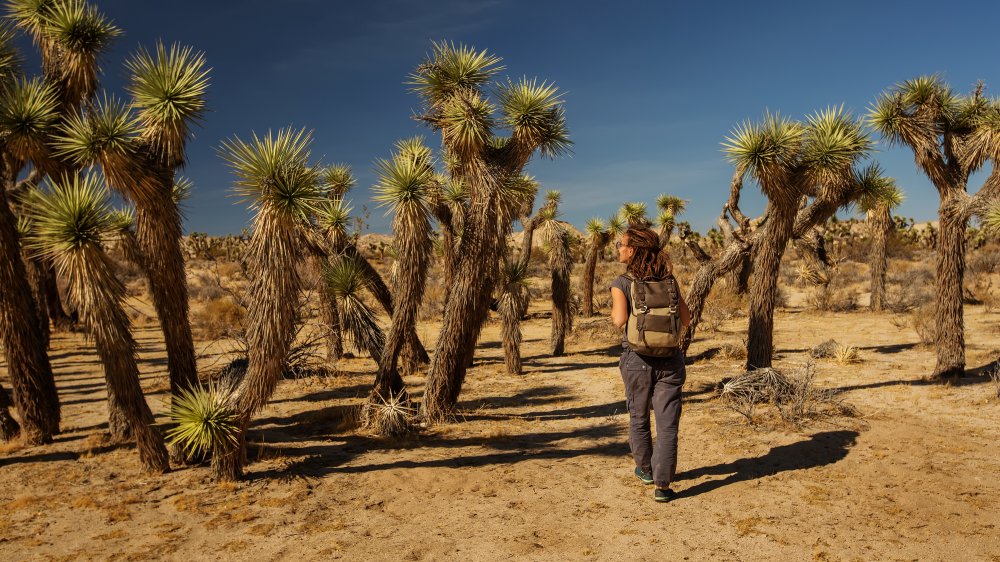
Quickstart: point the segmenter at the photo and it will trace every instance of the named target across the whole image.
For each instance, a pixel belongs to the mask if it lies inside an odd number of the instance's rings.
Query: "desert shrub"
[[[775,289],[774,302],[776,308],[788,308],[789,299],[787,291],[780,285]]]
[[[810,356],[813,358],[834,358],[839,347],[841,347],[840,344],[833,339],[829,339],[817,345],[810,349]]]
[[[212,340],[235,336],[242,331],[246,310],[229,296],[223,296],[207,300],[202,307],[194,312],[192,321],[193,326],[203,338]]]
[[[916,333],[921,344],[926,346],[930,346],[934,344],[936,335],[935,319],[935,309],[933,303],[929,303],[918,307],[912,310],[909,315],[910,324]]]
[[[718,357],[728,360],[743,360],[747,358],[747,351],[745,343],[741,344],[737,344],[730,342],[728,342],[721,345],[718,352]]]
[[[224,296],[226,292],[219,283],[217,278],[214,274],[202,271],[191,274],[188,281],[188,290],[190,298],[203,302],[219,299]]]
[[[820,285],[811,290],[808,295],[807,300],[808,305],[815,310],[827,312],[843,312],[857,309],[857,294],[852,288],[844,287],[841,283],[836,281],[837,277],[833,278],[830,283],[824,285]]]
[[[710,293],[705,303],[702,318],[705,328],[713,332],[718,330],[722,322],[745,316],[746,312],[746,302],[745,295],[740,295],[727,288],[717,284]]]
[[[975,273],[969,273],[965,279],[965,284],[963,292],[963,300],[965,304],[986,304],[988,300],[992,303],[995,299],[994,278],[989,272],[980,271]]]
[[[897,269],[890,267],[887,282],[885,307],[892,312],[907,312],[932,302],[934,295],[934,275],[927,265],[922,264],[916,267],[904,267]]]
[[[1000,271],[1000,250],[982,250],[971,254],[967,261],[967,272],[972,275],[979,274],[988,274]]]
[[[622,330],[614,326],[608,317],[596,317],[594,318],[580,318],[575,321],[573,331],[570,336],[570,340],[575,343],[584,344],[595,344],[611,346],[620,344],[622,340]]]
[[[744,372],[724,383],[721,392],[721,399],[727,407],[741,415],[749,425],[757,425],[764,417],[757,415],[757,407],[768,404],[783,423],[797,427],[812,421],[837,416],[856,416],[857,412],[854,407],[844,402],[838,390],[818,388],[814,383],[815,371],[813,363],[808,363],[796,372],[786,375],[772,368],[758,369]]]

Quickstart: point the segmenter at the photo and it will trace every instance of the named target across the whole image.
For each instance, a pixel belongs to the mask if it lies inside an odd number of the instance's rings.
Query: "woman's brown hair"
[[[628,242],[627,246],[632,247],[634,251],[626,266],[627,272],[633,277],[640,280],[665,278],[672,274],[672,264],[666,252],[661,250],[659,236],[656,232],[648,228],[636,226],[632,226],[624,233],[623,238],[627,236]]]

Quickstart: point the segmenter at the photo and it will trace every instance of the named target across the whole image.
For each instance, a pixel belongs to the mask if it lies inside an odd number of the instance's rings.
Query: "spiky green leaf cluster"
[[[566,153],[572,144],[569,139],[562,98],[558,90],[553,84],[532,79],[523,78],[517,82],[508,81],[498,87],[497,96],[502,115],[501,123],[512,132],[513,136],[525,140],[528,144],[538,146],[543,156],[553,157]]]
[[[98,58],[122,32],[94,6],[83,0],[62,0],[48,5],[41,27],[41,42],[43,59],[48,59],[46,67],[56,71],[61,82],[65,98],[76,103],[91,97],[98,88]]]
[[[893,209],[897,208],[903,202],[903,195],[896,185],[895,180],[885,175],[879,163],[872,163],[855,173],[854,181],[857,193],[855,199],[860,210],[867,213],[880,208]]]
[[[14,79],[18,78],[21,74],[22,57],[16,45],[16,32],[5,23],[0,22],[0,85],[4,85],[12,83]]]
[[[622,220],[630,225],[644,225],[648,224],[648,220],[646,216],[647,208],[646,204],[642,202],[625,202],[618,213]]]
[[[205,95],[209,82],[208,77],[209,73],[203,53],[194,51],[191,47],[174,44],[167,48],[163,43],[157,43],[154,54],[141,47],[125,64],[132,75],[127,88],[133,99],[133,105],[142,124],[143,136],[161,155],[174,165],[178,165],[184,161],[184,145],[191,124],[200,120],[206,109]]]
[[[432,52],[410,77],[409,83],[431,108],[437,108],[447,101],[457,92],[466,92],[480,88],[488,83],[496,74],[504,69],[501,63],[502,59],[485,51],[477,51],[473,47],[445,42],[433,42]]]
[[[999,201],[992,204],[983,215],[981,223],[983,227],[995,235],[1000,236],[1000,201]]]
[[[430,151],[417,140],[397,144],[397,153],[390,159],[376,159],[377,180],[374,189],[374,199],[380,206],[387,207],[387,212],[399,213],[408,207],[420,212],[426,211],[430,194],[429,189],[435,177]]]
[[[687,201],[675,196],[667,194],[660,194],[656,200],[656,204],[657,208],[674,216],[681,214],[685,211],[686,207]]]
[[[319,185],[319,171],[309,163],[312,134],[303,129],[297,131],[287,127],[273,134],[269,131],[265,137],[258,137],[255,132],[250,143],[236,138],[222,143],[222,156],[237,177],[234,191],[255,209],[266,208],[305,221],[321,200],[322,194]]]
[[[357,261],[348,257],[342,257],[326,267],[323,274],[326,284],[337,300],[342,329],[347,335],[356,351],[367,353],[378,362],[385,344],[385,334],[376,321],[376,313],[363,300],[362,291],[369,283],[366,274]]]
[[[55,153],[80,166],[85,166],[97,163],[110,155],[127,157],[135,152],[133,141],[138,134],[138,122],[127,104],[113,96],[106,95],[91,106],[86,113],[77,113],[67,116],[53,142]]]
[[[835,182],[844,177],[859,157],[865,156],[873,149],[873,142],[858,120],[854,119],[850,112],[844,110],[843,106],[824,109],[808,116],[800,163],[805,166],[809,174],[819,182]]]
[[[221,388],[213,384],[181,390],[171,401],[170,418],[175,425],[166,432],[165,436],[170,443],[180,447],[190,454],[196,455],[208,453],[219,449],[226,444],[231,445],[237,442],[239,430],[236,416],[232,410],[227,407],[227,393]]]
[[[35,188],[26,199],[32,220],[32,232],[27,246],[34,252],[45,257],[57,260],[78,251],[99,246],[114,227],[107,189],[94,174],[68,176],[57,182],[48,181],[48,189]]]
[[[7,0],[7,17],[16,26],[32,36],[37,45],[41,41],[46,18],[53,8],[60,0]]]
[[[763,184],[769,186],[786,179],[796,162],[805,132],[804,128],[801,124],[779,115],[766,112],[762,121],[756,122],[747,121],[737,126],[723,143],[725,153],[730,162],[739,169],[748,172],[755,177]]]
[[[4,87],[0,95],[0,130],[4,134],[7,148],[17,158],[24,160],[44,158],[48,151],[46,141],[59,117],[59,104],[54,87],[42,80],[37,78],[32,80],[18,79]]]
[[[326,189],[329,196],[335,198],[342,198],[356,185],[356,180],[349,165],[337,164],[324,169],[322,175],[322,186]]]
[[[585,230],[591,237],[600,236],[605,233],[605,225],[604,221],[597,217],[593,217],[588,219],[585,225]]]

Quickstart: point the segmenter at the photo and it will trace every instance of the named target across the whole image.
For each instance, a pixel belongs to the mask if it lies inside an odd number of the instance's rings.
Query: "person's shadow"
[[[859,433],[855,431],[842,430],[818,433],[806,440],[788,445],[775,447],[761,457],[741,459],[728,463],[693,469],[678,474],[675,480],[693,479],[708,475],[730,475],[726,478],[703,482],[678,492],[677,498],[691,497],[714,490],[727,485],[787,471],[805,469],[828,465],[843,459],[854,444]]]

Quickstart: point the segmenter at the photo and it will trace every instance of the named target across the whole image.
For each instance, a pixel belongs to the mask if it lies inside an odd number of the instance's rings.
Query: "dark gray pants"
[[[681,412],[681,396],[686,374],[683,356],[679,351],[674,357],[660,358],[641,356],[626,348],[623,352],[620,362],[620,369],[624,383],[630,419],[629,441],[636,466],[647,472],[652,472],[655,486],[666,489],[674,478],[676,470],[678,429]],[[652,442],[650,426],[650,409],[654,412],[657,433],[655,446]]]

